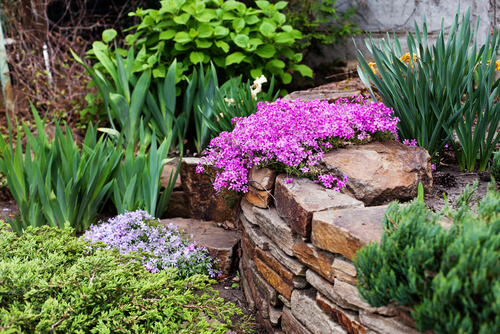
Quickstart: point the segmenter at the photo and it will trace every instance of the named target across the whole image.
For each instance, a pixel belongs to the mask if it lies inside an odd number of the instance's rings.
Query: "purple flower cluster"
[[[132,212],[126,212],[98,225],[92,225],[83,237],[93,244],[100,241],[108,245],[104,249],[116,249],[122,254],[127,254],[131,252],[137,252],[141,254],[142,263],[149,272],[156,273],[167,268],[178,268],[179,276],[186,277],[196,274],[205,274],[215,278],[218,274],[214,267],[215,263],[208,254],[208,249],[201,247],[196,247],[196,243],[191,243],[182,235],[177,226],[170,224],[168,226],[164,225],[145,211],[139,210]]]
[[[204,165],[211,165],[216,171],[214,187],[217,192],[227,189],[243,192],[248,192],[248,172],[252,167],[273,166],[282,166],[284,171],[298,175],[304,175],[314,178],[327,187],[333,187],[338,191],[344,184],[345,180],[340,180],[330,175],[321,176],[317,165],[326,152],[337,146],[340,141],[362,141],[371,135],[387,132],[396,135],[398,118],[393,116],[393,111],[380,103],[369,102],[360,95],[351,100],[341,99],[334,104],[318,100],[303,102],[299,100],[291,101],[279,99],[272,103],[259,102],[256,114],[243,118],[236,118],[232,120],[236,125],[232,132],[223,132],[209,143],[206,154],[197,167],[197,172],[204,172]]]

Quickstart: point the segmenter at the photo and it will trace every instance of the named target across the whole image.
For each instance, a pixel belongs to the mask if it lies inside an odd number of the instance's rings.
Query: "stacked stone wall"
[[[251,185],[257,185],[241,202],[239,221],[242,232],[241,240],[242,256],[239,265],[243,288],[250,307],[256,309],[258,321],[271,333],[303,334],[362,333],[418,333],[407,310],[393,307],[373,308],[360,298],[356,287],[357,273],[353,263],[357,250],[371,242],[378,242],[382,235],[382,220],[387,202],[399,198],[406,199],[417,194],[418,182],[423,182],[426,189],[430,190],[432,186],[429,157],[424,150],[406,147],[396,142],[382,142],[337,150],[324,158],[326,167],[331,171],[339,170],[350,178],[343,194],[325,188],[307,179],[294,177],[292,183],[289,176],[283,174],[276,176],[271,170],[263,169],[251,173]],[[354,155],[366,157],[364,165],[355,163]],[[341,161],[343,165],[336,166],[334,161]],[[348,159],[354,162],[350,165],[345,165]]]

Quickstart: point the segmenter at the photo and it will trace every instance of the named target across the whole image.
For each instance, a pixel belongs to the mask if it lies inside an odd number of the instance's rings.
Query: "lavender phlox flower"
[[[92,225],[83,237],[85,240],[89,240],[92,244],[101,241],[107,245],[105,249],[116,249],[123,255],[134,251],[141,255],[142,263],[149,272],[156,273],[166,268],[177,267],[182,277],[194,274],[209,274],[209,269],[198,267],[190,268],[189,261],[190,257],[198,257],[211,268],[214,264],[205,248],[196,248],[196,243],[190,242],[180,234],[179,227],[172,224],[166,225],[159,225],[159,221],[144,211],[138,210],[133,212],[126,212],[98,225]]]

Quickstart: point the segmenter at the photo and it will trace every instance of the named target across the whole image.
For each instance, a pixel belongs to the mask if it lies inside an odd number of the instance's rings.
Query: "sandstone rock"
[[[254,213],[253,210],[254,205],[248,201],[244,198],[242,198],[240,205],[241,208],[240,215],[243,214],[249,223],[253,224],[254,225],[258,225],[258,223]]]
[[[240,221],[243,228],[246,233],[251,241],[257,246],[263,250],[269,250],[269,243],[272,242],[269,238],[262,233],[260,227],[253,225],[252,225],[246,220],[245,216],[240,215]]]
[[[258,258],[253,260],[257,269],[257,270],[268,283],[282,295],[286,298],[290,300],[293,288],[293,286],[288,284],[273,270]]]
[[[272,195],[270,191],[268,190],[263,190],[263,191],[255,189],[249,187],[249,191],[248,192],[244,194],[244,199],[245,199],[252,204],[258,207],[263,208],[269,208],[269,207],[272,202]]]
[[[293,183],[284,183],[289,178],[284,174],[278,176],[276,180],[275,199],[275,203],[278,215],[284,219],[296,233],[305,237],[309,237],[311,230],[311,221],[314,212],[347,208],[364,207],[363,203],[349,196],[321,186],[306,178],[294,178]]]
[[[303,263],[318,273],[330,282],[334,282],[335,274],[332,265],[335,259],[334,255],[330,253],[314,247],[311,243],[307,243],[300,238],[298,238],[293,248],[294,253],[297,258]]]
[[[350,91],[338,90],[333,90],[329,85],[325,85],[301,91],[295,91],[285,96],[283,99],[288,100],[294,100],[299,98],[303,101],[311,101],[317,99],[321,101],[326,100],[330,103],[336,102],[339,98],[349,98],[355,95],[361,94],[361,91],[356,91],[348,90]]]
[[[226,276],[230,273],[233,262],[236,258],[236,254],[238,243],[240,239],[240,233],[237,231],[225,230],[219,227],[213,222],[207,222],[194,219],[172,218],[161,220],[161,223],[168,224],[178,225],[180,229],[184,230],[187,235],[190,236],[190,241],[196,241],[197,245],[201,247],[206,247],[212,257],[219,259],[219,267]]]
[[[283,312],[282,307],[275,307],[270,305],[269,310],[269,318],[270,322],[274,327],[278,326]]]
[[[355,258],[357,250],[366,245],[371,241],[379,242],[383,233],[382,220],[384,216],[387,206],[373,207],[318,212],[313,215],[312,230],[311,240],[314,246],[334,253],[338,253],[349,259]]]
[[[324,165],[328,171],[339,176],[347,175],[348,179],[346,185],[347,189],[358,199],[369,205],[383,204],[396,199],[403,200],[408,200],[416,197],[419,181],[423,184],[426,193],[432,193],[432,173],[430,157],[425,149],[406,146],[396,141],[373,142],[365,145],[354,145],[327,153],[323,159]]]
[[[345,310],[336,305],[318,292],[316,296],[316,302],[321,309],[323,310],[346,330],[350,334],[366,334],[366,328],[360,324],[359,319],[357,312]]]
[[[171,177],[173,178],[178,167],[178,164],[179,158],[176,158],[166,164],[165,163],[162,173],[160,177],[160,182],[162,186],[166,188]],[[180,173],[179,173],[174,181],[175,182],[174,189],[182,189],[182,184],[181,180]]]
[[[275,208],[265,209],[254,207],[253,210],[255,214],[262,232],[266,235],[283,251],[290,256],[294,256],[292,249],[297,237],[296,233],[290,228],[282,218],[280,218]]]
[[[162,218],[175,218],[179,217],[184,218],[190,218],[190,213],[187,199],[183,190],[178,191],[173,191],[169,200],[166,212],[163,214]]]
[[[286,334],[313,334],[305,327],[293,316],[289,307],[284,307],[283,309],[281,325]]]
[[[334,261],[332,265],[333,268],[341,271],[351,276],[356,277],[357,275],[356,267],[354,266],[353,262],[348,260],[341,256],[336,256]]]
[[[259,290],[264,296],[265,298],[271,305],[276,306],[280,305],[277,292],[259,273],[257,269],[255,265],[250,265],[249,270],[252,280]]]
[[[294,275],[301,276],[305,276],[307,268],[305,265],[300,262],[294,257],[289,256],[285,253],[278,247],[274,243],[270,242],[269,245],[269,250],[272,255],[279,262],[291,271]]]
[[[183,186],[186,196],[191,219],[192,218],[204,220],[211,220],[219,222],[228,220],[236,223],[238,206],[237,204],[232,210],[227,206],[226,201],[222,196],[216,196],[209,176],[205,173],[199,174],[195,173],[199,158],[183,158],[181,165],[181,169],[180,173]]]
[[[256,312],[255,316],[257,323],[258,323],[265,329],[268,334],[275,334],[275,329],[268,318],[264,318],[261,314],[257,313]]]
[[[361,310],[359,314],[360,322],[367,327],[371,328],[378,332],[382,333],[401,334],[420,334],[417,330],[404,324],[395,317],[386,317],[368,312],[368,311]]]
[[[283,302],[283,303],[286,307],[291,308],[291,304],[290,300],[286,299],[283,295],[278,295],[278,299]]]
[[[336,279],[335,280],[333,288],[333,292],[330,299],[342,306],[343,308],[347,308],[355,310],[359,309],[364,310],[371,313],[376,313],[389,316],[394,316],[398,314],[398,312],[396,308],[392,306],[384,307],[372,307],[367,303],[361,299],[358,293],[356,286],[347,283]]]
[[[283,265],[275,259],[273,255],[268,251],[267,252],[256,248],[255,251],[256,256],[271,268],[289,285],[295,288],[302,289],[306,287],[307,283],[304,277],[295,275]]]
[[[261,191],[266,190],[272,190],[274,187],[276,177],[276,173],[274,170],[267,168],[252,168],[248,175],[248,183],[250,187]]]
[[[333,284],[325,280],[312,270],[308,269],[306,276],[307,281],[319,292],[331,300],[344,309],[348,309],[356,311],[360,308],[352,304],[351,304],[337,294],[334,289]]]
[[[248,256],[252,259],[256,257],[255,252],[256,247],[254,243],[253,243],[244,229],[243,228],[241,235],[241,248],[243,252],[244,253],[248,254]]]
[[[292,293],[292,297],[291,302],[292,306],[291,310],[294,317],[302,323],[307,329],[316,334],[343,334],[348,333],[337,323],[323,310],[316,304],[316,292],[310,288],[306,290],[294,290]]]
[[[243,273],[251,273],[248,275],[246,275],[246,280],[250,289],[250,292],[256,308],[262,317],[267,319],[269,316],[269,303],[263,295],[257,286],[253,276],[250,270],[250,266],[251,260],[245,259],[245,254],[243,257]]]
[[[252,295],[246,276],[250,274],[245,270],[244,271],[243,261],[240,261],[239,268],[241,280],[241,282],[245,298],[248,304],[248,308],[253,311],[255,310],[255,302]]]

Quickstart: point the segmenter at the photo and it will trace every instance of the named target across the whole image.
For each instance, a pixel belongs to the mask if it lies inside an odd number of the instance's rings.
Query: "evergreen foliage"
[[[242,312],[230,303],[226,303],[220,298],[215,298],[216,292],[206,284],[214,282],[208,281],[206,276],[197,275],[181,280],[175,270],[169,269],[153,275],[142,266],[138,255],[121,255],[116,251],[105,250],[97,244],[91,248],[89,242],[71,236],[71,228],[61,230],[53,227],[30,228],[19,238],[15,233],[7,231],[5,224],[0,220],[0,333],[7,333],[177,333],[225,333],[232,328],[246,332],[246,322],[236,325],[232,324],[230,317]]]
[[[469,207],[477,182],[471,188],[467,188],[457,201],[457,209],[453,212],[447,208],[439,213],[430,212],[422,200],[417,200],[407,205],[401,205],[395,202],[390,205],[383,222],[385,231],[380,244],[372,243],[358,252],[356,264],[359,280],[358,289],[362,297],[372,306],[381,306],[390,304],[410,306],[418,329],[423,332],[429,329],[435,333],[500,333],[500,194],[491,184],[486,195],[478,204],[476,213],[471,212]],[[450,228],[445,227],[447,218],[453,221]]]

